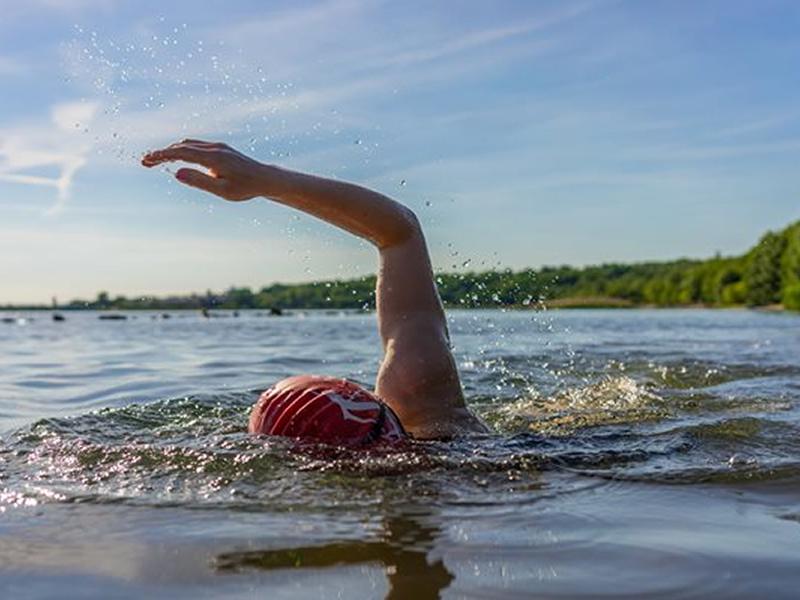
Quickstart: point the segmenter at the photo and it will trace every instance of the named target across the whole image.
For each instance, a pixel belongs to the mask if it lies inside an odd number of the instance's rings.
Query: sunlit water
[[[249,406],[272,381],[300,371],[339,375],[370,385],[380,352],[373,315],[317,313],[273,318],[257,312],[205,320],[197,313],[131,313],[126,321],[99,321],[97,313],[68,313],[66,322],[53,322],[47,313],[17,314],[0,328],[0,597],[267,597],[271,598],[596,597],[796,598],[800,580],[800,316],[739,311],[586,311],[549,313],[480,311],[451,313],[452,338],[470,405],[495,427],[494,435],[448,443],[419,443],[403,451],[353,452],[245,435]]]

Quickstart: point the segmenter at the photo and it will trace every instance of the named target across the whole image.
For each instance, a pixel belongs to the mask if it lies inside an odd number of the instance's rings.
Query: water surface
[[[456,311],[450,314],[453,343],[470,405],[492,425],[496,434],[450,443],[418,443],[404,450],[355,453],[279,439],[251,438],[244,433],[249,406],[272,381],[300,371],[345,376],[368,386],[374,380],[380,348],[372,315],[315,312],[275,318],[254,311],[205,320],[196,313],[129,313],[126,321],[100,321],[96,312],[68,313],[66,323],[53,322],[47,313],[18,314],[0,327],[0,589],[3,597],[30,598],[69,594],[95,598],[310,597],[656,597],[795,598],[800,576],[800,316],[739,311],[580,311],[553,312]]]

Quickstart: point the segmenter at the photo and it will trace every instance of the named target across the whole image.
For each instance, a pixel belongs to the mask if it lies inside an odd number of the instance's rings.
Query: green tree
[[[784,286],[790,286],[800,282],[800,223],[796,223],[784,231],[785,245],[785,249],[783,254],[781,267]]]
[[[783,290],[783,304],[786,309],[791,310],[800,311],[800,283],[794,283]]]
[[[782,278],[781,273],[781,266],[782,256],[787,243],[784,235],[769,232],[762,238],[757,246],[751,251],[745,273],[745,279],[747,286],[746,302],[752,306],[766,305],[780,300]]]

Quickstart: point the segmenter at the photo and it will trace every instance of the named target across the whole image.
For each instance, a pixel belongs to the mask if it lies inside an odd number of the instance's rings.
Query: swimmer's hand
[[[180,161],[196,164],[206,168],[206,172],[191,168],[180,168],[174,176],[182,183],[211,193],[230,201],[242,201],[251,199],[257,196],[265,195],[265,181],[269,180],[270,167],[252,159],[225,144],[192,139],[186,139],[162,149],[148,152],[142,157],[141,164],[147,167],[153,167],[167,162]]]

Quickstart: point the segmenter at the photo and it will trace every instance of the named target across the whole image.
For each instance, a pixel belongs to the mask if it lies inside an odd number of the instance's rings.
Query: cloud
[[[792,110],[778,113],[737,123],[720,129],[709,136],[713,138],[727,138],[759,134],[772,131],[783,128],[789,124],[796,123],[800,116],[800,111]]]
[[[92,120],[96,112],[98,107],[97,103],[75,102],[56,104],[51,110],[52,121],[63,131],[71,131],[84,125],[88,125]]]
[[[702,161],[721,161],[730,159],[749,158],[760,156],[774,155],[793,156],[800,151],[800,138],[795,137],[786,139],[747,144],[707,145],[686,143],[682,144],[646,145],[632,145],[628,148],[619,150],[618,157],[628,161],[632,164],[639,162],[668,162],[672,163],[687,161],[693,162]]]
[[[319,26],[330,29],[331,23],[342,23],[356,15],[363,13],[365,9],[378,4],[375,0],[329,0],[308,6],[272,13],[265,17],[248,19],[220,29],[217,33],[222,33],[226,39],[233,41],[251,37],[261,40],[270,40],[276,35],[293,35],[307,33],[310,27]]]
[[[497,44],[525,36],[554,27],[564,22],[575,18],[594,8],[594,4],[589,3],[570,6],[565,10],[547,15],[518,24],[503,27],[489,28],[456,35],[444,40],[439,40],[436,44],[418,48],[410,51],[390,54],[384,58],[382,67],[393,65],[411,65],[438,60],[462,53]]]
[[[57,193],[57,200],[45,211],[49,216],[59,213],[67,202],[75,175],[86,164],[91,145],[82,135],[92,121],[99,107],[97,102],[67,102],[56,104],[51,108],[50,125],[38,122],[25,127],[0,130],[0,181],[15,184],[53,187]],[[57,170],[57,175],[41,174],[50,170]]]

